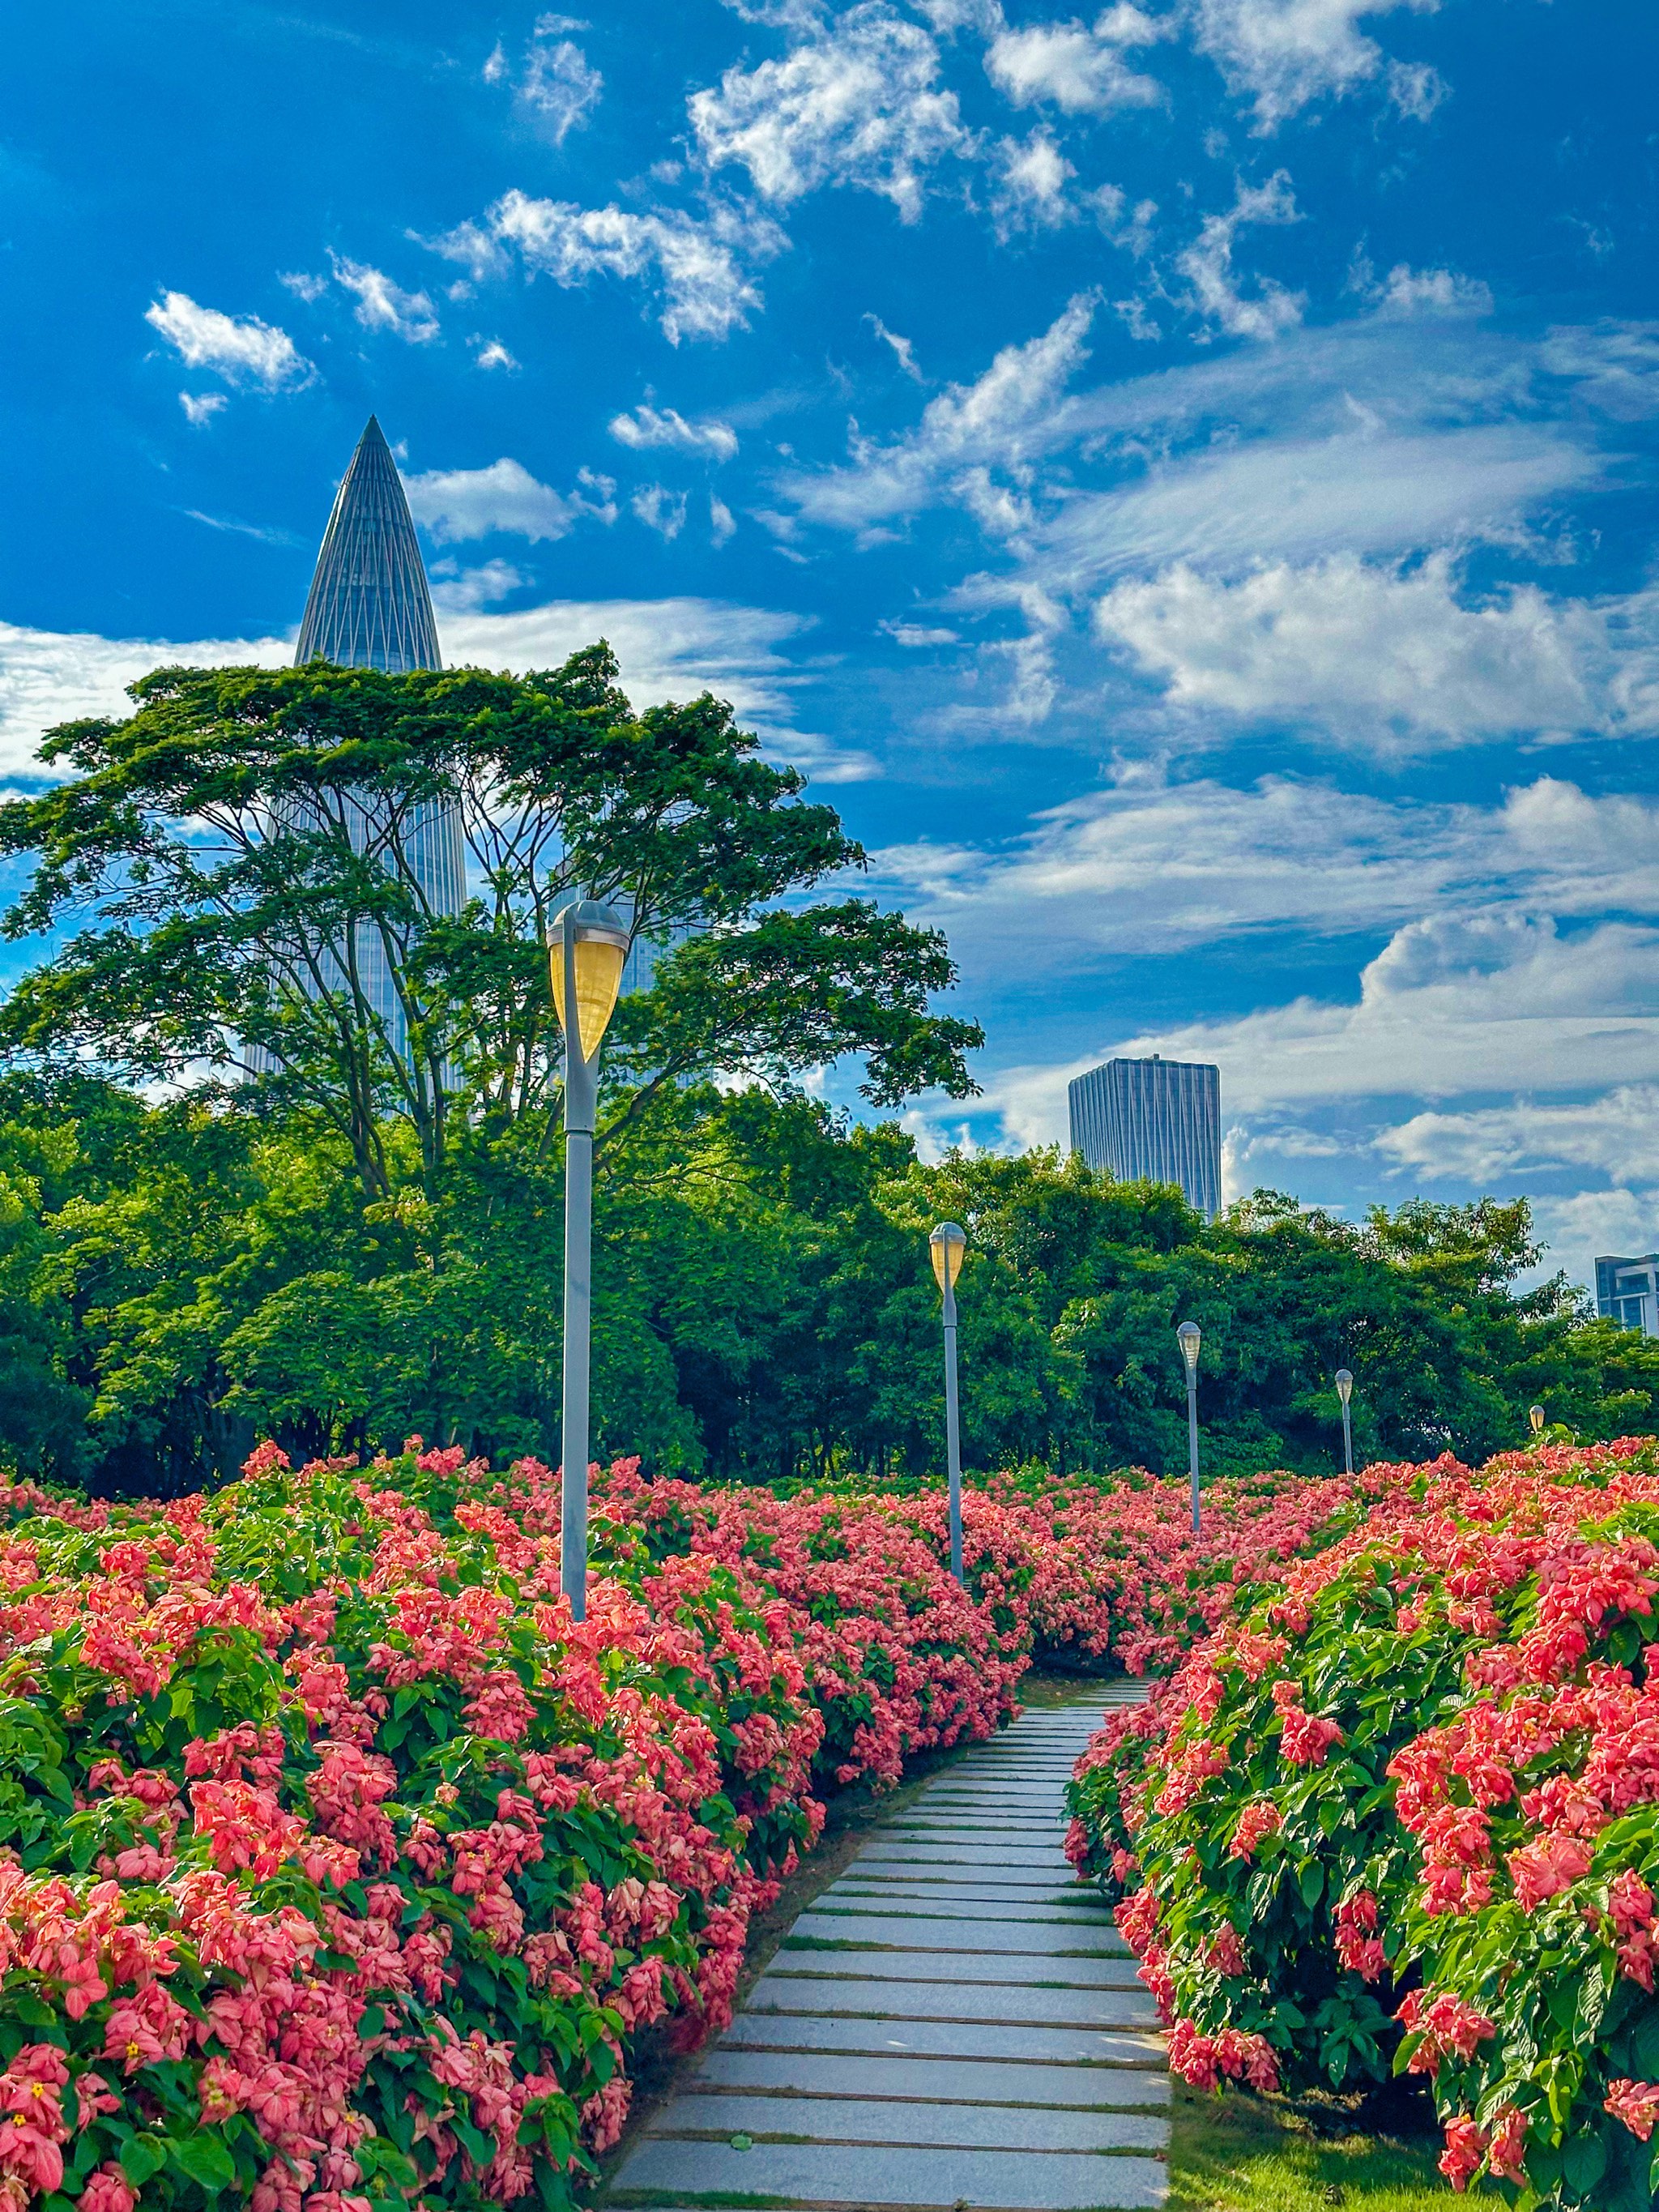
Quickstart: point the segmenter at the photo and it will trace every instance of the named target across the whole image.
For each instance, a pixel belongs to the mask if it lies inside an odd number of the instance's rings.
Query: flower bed
[[[1448,2129],[1443,2168],[1458,2187],[1477,2176],[1509,2185],[1519,2202],[1624,2209],[1651,2203],[1652,2136],[1659,2107],[1659,1644],[1651,1643],[1659,1580],[1659,1454],[1650,1439],[1503,1456],[1476,1474],[1451,1462],[1370,1471],[1374,1500],[1360,1523],[1261,1591],[1188,1657],[1148,1710],[1115,1720],[1088,1753],[1073,1789],[1073,1856],[1106,1886],[1171,2027],[1171,2061],[1190,2081],[1354,2085],[1396,2068],[1429,2079]]]
[[[222,2194],[265,2212],[386,2212],[407,2203],[568,2203],[593,2152],[614,2142],[627,2112],[630,2041],[654,2024],[688,2043],[728,2018],[749,1920],[820,1832],[826,1790],[865,1778],[888,1784],[914,1753],[988,1734],[1010,1714],[1034,1644],[1131,1663],[1179,1650],[1225,1611],[1240,1553],[1291,1553],[1348,1497],[1346,1486],[1279,1480],[1224,1488],[1201,1543],[1187,1535],[1179,1486],[1000,1482],[969,1493],[966,1589],[943,1571],[943,1508],[936,1494],[872,1497],[837,1484],[792,1496],[643,1483],[626,1462],[597,1481],[590,1619],[576,1628],[559,1597],[557,1484],[532,1462],[501,1476],[450,1451],[292,1470],[266,1445],[240,1482],[206,1499],[115,1508],[54,1500],[24,1484],[0,1487],[0,2212],[131,2211],[136,2201],[191,2209]]]

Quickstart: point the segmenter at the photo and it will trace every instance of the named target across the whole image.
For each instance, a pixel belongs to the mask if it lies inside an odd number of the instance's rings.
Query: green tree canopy
[[[955,976],[943,939],[854,897],[801,905],[801,895],[863,861],[831,808],[804,801],[797,772],[771,765],[714,698],[633,713],[603,643],[523,678],[470,669],[399,675],[315,663],[296,670],[163,668],[133,687],[133,714],[64,726],[42,747],[64,781],[0,810],[0,852],[36,859],[31,884],[5,920],[12,937],[72,932],[54,957],[24,977],[0,1014],[0,1044],[57,1067],[91,1062],[137,1082],[175,1081],[189,1071],[258,1079],[272,1103],[307,1111],[339,1133],[368,1195],[382,1200],[410,1173],[432,1188],[459,1149],[546,1110],[560,1061],[544,951],[548,921],[571,896],[623,903],[639,938],[658,945],[690,933],[618,1020],[607,1138],[635,1127],[665,1087],[717,1070],[780,1082],[847,1054],[864,1061],[866,1095],[887,1105],[927,1085],[971,1091],[964,1054],[983,1040],[974,1024],[928,1009]],[[438,805],[458,807],[468,856],[469,903],[459,917],[436,911],[411,854],[416,830]],[[369,974],[382,961],[398,1014],[389,1019]]]

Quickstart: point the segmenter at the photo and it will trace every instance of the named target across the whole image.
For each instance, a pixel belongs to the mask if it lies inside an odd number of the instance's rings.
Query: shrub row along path
[[[846,1871],[799,1915],[733,2022],[650,2124],[612,2185],[612,2204],[735,2200],[803,2207],[988,2208],[988,2212],[1065,2212],[1162,2205],[1167,2191],[1169,2083],[1153,2007],[1098,1895],[1077,1885],[1062,1850],[1064,1782],[1108,1705],[1138,1699],[1141,1686],[1119,1682],[1066,1705],[1028,1711],[1000,1735],[941,1771],[908,1808],[878,1825]]]

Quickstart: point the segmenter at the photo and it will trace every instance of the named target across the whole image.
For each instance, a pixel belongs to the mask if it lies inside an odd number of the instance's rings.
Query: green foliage
[[[1586,1437],[1652,1426],[1659,1398],[1659,1353],[1634,1334],[1580,1318],[1553,1289],[1515,1297],[1505,1281],[1527,1249],[1515,1209],[1472,1208],[1409,1222],[1407,1251],[1391,1217],[1357,1229],[1263,1196],[1207,1227],[1169,1188],[1115,1185],[1055,1156],[954,1158],[927,1168],[898,1127],[848,1126],[802,1097],[666,1085],[601,1165],[596,1209],[595,1447],[639,1449],[655,1470],[776,1480],[853,1471],[930,1479],[939,1471],[943,1410],[938,1302],[926,1257],[926,1231],[940,1217],[963,1220],[971,1239],[960,1292],[964,1437],[970,1467],[1185,1468],[1184,1399],[1171,1332],[1190,1313],[1206,1332],[1200,1403],[1206,1469],[1240,1474],[1277,1464],[1326,1473],[1340,1455],[1334,1368],[1354,1368],[1356,1446],[1362,1458],[1437,1450],[1448,1430],[1467,1458],[1519,1438],[1534,1399]],[[155,1109],[106,1081],[13,1074],[0,1081],[0,1449],[18,1465],[120,1492],[170,1493],[231,1474],[261,1431],[301,1454],[400,1443],[410,1433],[495,1455],[557,1457],[562,1207],[561,1160],[542,1120],[469,1127],[444,1174],[422,1182],[411,1132],[386,1132],[395,1188],[368,1199],[343,1138],[320,1119],[239,1091]]]

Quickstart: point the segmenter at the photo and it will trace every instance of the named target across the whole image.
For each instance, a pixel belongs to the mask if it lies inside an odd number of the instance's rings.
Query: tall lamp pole
[[[591,1252],[592,1164],[600,1047],[617,1000],[631,933],[628,923],[612,910],[591,901],[579,901],[562,908],[550,927],[549,945],[551,991],[565,1040],[564,1123],[566,1139],[562,1433],[562,1583],[575,1622],[585,1620],[587,1561],[592,1281]]]
[[[938,1224],[930,1233],[930,1255],[933,1271],[941,1291],[945,1361],[949,1497],[950,1571],[960,1583],[963,1578],[959,1407],[957,1352],[957,1316],[955,1286],[965,1249],[965,1231],[952,1221]]]
[[[1345,1368],[1338,1370],[1334,1379],[1340,1404],[1344,1440],[1345,1473],[1351,1477],[1354,1473],[1350,1405],[1354,1379],[1351,1371]]]
[[[1185,1366],[1188,1401],[1192,1527],[1194,1535],[1200,1532],[1200,1479],[1196,1383],[1201,1333],[1196,1324],[1188,1322],[1182,1323],[1176,1332]]]

